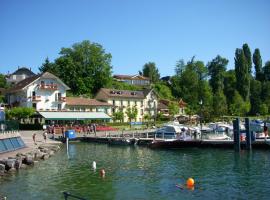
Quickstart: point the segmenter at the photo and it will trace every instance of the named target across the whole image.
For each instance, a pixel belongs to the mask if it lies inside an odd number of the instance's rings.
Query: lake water
[[[132,147],[110,146],[105,144],[83,143],[72,143],[69,149],[69,159],[64,146],[56,155],[45,161],[41,161],[33,167],[26,170],[21,170],[13,175],[0,178],[0,196],[6,196],[10,199],[14,200],[25,199],[29,200],[44,199],[63,199],[63,191],[68,191],[73,194],[89,199],[162,199],[269,199],[270,191],[270,151],[262,151],[254,150],[253,152],[243,151],[236,153],[232,150],[210,149],[199,149],[161,150],[152,150],[145,147]],[[181,189],[175,186],[184,184],[188,177],[193,177],[196,183],[194,190],[185,189]],[[100,168],[105,168],[106,174],[105,178],[100,177],[98,172]],[[93,171],[91,167],[94,160],[97,162],[97,172]]]

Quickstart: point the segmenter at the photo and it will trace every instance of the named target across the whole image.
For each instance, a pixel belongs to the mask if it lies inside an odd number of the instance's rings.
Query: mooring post
[[[249,118],[245,118],[245,122],[246,134],[246,149],[251,150],[252,149],[251,142],[251,135],[250,126],[250,122]]]
[[[233,124],[234,140],[234,147],[235,151],[240,151],[240,122],[239,118],[235,118],[237,119],[233,120]]]

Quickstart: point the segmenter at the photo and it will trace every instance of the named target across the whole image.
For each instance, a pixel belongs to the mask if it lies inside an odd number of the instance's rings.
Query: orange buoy
[[[194,187],[195,182],[193,178],[188,178],[186,182],[187,187],[189,188]]]

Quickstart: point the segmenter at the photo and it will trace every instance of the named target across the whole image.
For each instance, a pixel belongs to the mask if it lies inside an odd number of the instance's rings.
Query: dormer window
[[[113,91],[110,91],[110,94],[115,94],[115,91],[111,90]]]
[[[131,92],[131,95],[136,95],[138,93],[134,92]]]
[[[118,91],[117,94],[121,95],[122,93],[122,91]]]

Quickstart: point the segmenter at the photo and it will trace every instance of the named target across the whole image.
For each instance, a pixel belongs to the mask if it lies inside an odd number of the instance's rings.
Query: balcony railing
[[[66,102],[66,97],[60,97],[55,100],[58,102]]]
[[[39,89],[46,90],[57,90],[58,88],[57,84],[39,84],[38,87]]]
[[[41,101],[41,96],[33,96],[31,97],[32,101]]]

